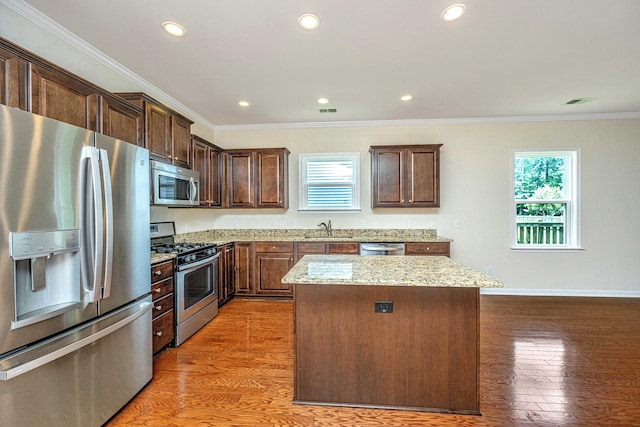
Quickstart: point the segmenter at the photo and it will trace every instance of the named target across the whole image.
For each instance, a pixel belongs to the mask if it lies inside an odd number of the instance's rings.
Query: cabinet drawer
[[[173,292],[173,277],[151,284],[151,291],[153,302],[160,298],[168,294]]]
[[[449,256],[450,252],[450,244],[447,242],[426,242],[424,243],[407,243],[405,249],[405,255],[440,255]]]
[[[174,308],[174,297],[173,293],[172,293],[160,298],[153,301],[153,311],[152,315],[154,319],[160,316],[170,310]]]
[[[173,261],[165,262],[151,266],[151,282],[153,283],[159,280],[164,279],[168,277],[172,277],[173,273]]]
[[[277,253],[284,252],[294,252],[294,244],[291,242],[257,242],[255,245],[255,251],[258,252],[268,252],[266,253],[273,252]]]
[[[359,254],[360,248],[360,243],[328,243],[328,252],[331,254]]]
[[[174,337],[174,311],[170,310],[152,321],[153,345],[153,352],[154,354],[170,343]]]
[[[326,247],[325,243],[307,242],[297,243],[297,252],[300,254],[324,254],[326,251]]]

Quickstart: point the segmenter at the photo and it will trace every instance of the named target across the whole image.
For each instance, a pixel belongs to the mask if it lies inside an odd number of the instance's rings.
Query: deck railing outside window
[[[565,216],[516,216],[517,244],[539,244],[543,245],[548,244],[553,245],[564,244],[565,240]]]

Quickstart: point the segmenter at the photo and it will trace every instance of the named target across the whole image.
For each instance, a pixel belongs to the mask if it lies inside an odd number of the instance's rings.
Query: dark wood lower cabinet
[[[153,346],[153,354],[156,354],[173,342],[174,336],[174,289],[173,270],[174,272],[173,260],[151,265],[151,293],[153,302],[152,329],[153,336],[152,340]]]
[[[316,285],[294,284],[294,307],[295,339],[294,402],[303,403],[413,409],[471,414],[479,414],[478,374],[479,366],[479,292],[477,288],[437,288],[433,287],[364,285],[351,286],[320,284]],[[374,313],[375,301],[393,301],[393,313]]]
[[[292,289],[290,285],[281,283],[281,280],[284,276],[294,265],[294,244],[289,242],[258,242],[255,247],[255,280],[257,285],[256,294],[260,295],[279,296],[292,296]]]
[[[228,243],[217,248],[220,253],[218,296],[218,306],[220,307],[231,299],[232,299],[235,293],[235,252],[233,243]]]
[[[235,291],[236,295],[249,296],[254,295],[253,276],[254,244],[250,242],[235,242],[234,253],[234,271]]]

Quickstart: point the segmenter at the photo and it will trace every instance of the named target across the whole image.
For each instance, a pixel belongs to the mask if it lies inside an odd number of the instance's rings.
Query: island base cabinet
[[[295,345],[294,403],[301,403],[390,408],[479,415],[478,379],[479,357],[479,288],[442,288],[410,286],[294,284]],[[375,301],[393,302],[393,311],[385,313],[374,312]]]

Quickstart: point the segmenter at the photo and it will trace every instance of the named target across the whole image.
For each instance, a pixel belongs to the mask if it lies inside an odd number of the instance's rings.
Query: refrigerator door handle
[[[104,195],[104,252],[104,264],[103,269],[104,273],[103,288],[101,297],[106,298],[110,296],[112,272],[113,254],[113,200],[110,169],[109,164],[108,154],[106,150],[100,149],[100,155],[102,176],[102,180]],[[100,211],[96,211],[96,215],[100,215]]]
[[[133,322],[152,309],[153,305],[150,301],[143,301],[138,303],[137,310],[133,313],[102,329],[97,332],[93,332],[93,327],[90,325],[78,332],[73,332],[51,342],[37,347],[32,350],[14,355],[0,361],[0,381],[7,381],[45,365],[63,357],[77,350],[87,346],[120,329]],[[77,333],[83,334],[81,338],[77,339],[72,336]],[[33,357],[29,357],[29,353],[33,353]]]
[[[103,275],[104,226],[103,221],[103,205],[102,188],[99,157],[99,149],[92,147],[86,145],[83,149],[82,157],[88,160],[92,187],[92,201],[94,209],[93,224],[93,230],[89,230],[86,217],[87,206],[82,206],[85,211],[83,219],[86,227],[83,245],[83,249],[85,257],[83,261],[83,267],[85,277],[93,283],[91,289],[85,289],[89,302],[96,302],[100,298],[101,290],[101,282]],[[95,248],[93,253],[87,253],[90,249],[89,241],[87,233],[93,233],[94,238]],[[94,269],[92,279],[86,276],[90,270],[87,257],[93,256],[93,265]]]

